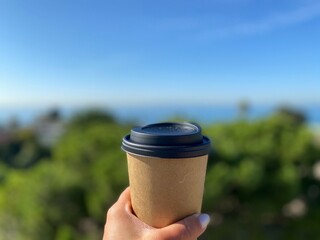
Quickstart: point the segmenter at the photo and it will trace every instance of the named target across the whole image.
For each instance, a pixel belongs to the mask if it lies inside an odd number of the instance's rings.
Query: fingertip
[[[207,214],[198,214],[198,216],[197,217],[200,224],[203,229],[206,229],[210,221],[210,216]]]

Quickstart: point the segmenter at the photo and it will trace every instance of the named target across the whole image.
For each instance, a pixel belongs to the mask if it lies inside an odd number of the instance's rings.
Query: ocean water
[[[119,122],[133,122],[137,124],[145,124],[154,122],[165,121],[173,118],[177,118],[197,122],[201,124],[206,124],[231,121],[239,117],[239,111],[237,106],[139,106],[135,107],[131,106],[121,106],[123,107],[101,108],[100,109],[108,112],[114,116]],[[13,119],[17,120],[22,125],[32,124],[36,119],[45,114],[51,109],[49,108],[8,108],[0,107],[0,124],[2,125]],[[310,125],[320,125],[320,106],[312,105],[308,106],[291,107],[301,112],[306,116],[307,120]],[[248,119],[256,119],[266,117],[274,112],[279,108],[276,106],[251,106],[248,111]],[[79,112],[87,110],[87,108],[72,108],[63,107],[58,108],[62,116],[67,119]]]
[[[115,115],[121,120],[135,120],[142,124],[160,121],[165,121],[171,118],[176,117],[205,124],[220,122],[226,122],[234,120],[239,117],[239,110],[237,106],[167,106],[160,107],[141,107],[137,108],[131,107],[126,107],[115,109]],[[303,107],[291,107],[294,109],[302,113],[306,116],[307,122],[311,125],[320,125],[320,106],[305,106]],[[252,120],[266,117],[277,111],[279,107],[275,106],[251,106],[247,113],[247,117]]]

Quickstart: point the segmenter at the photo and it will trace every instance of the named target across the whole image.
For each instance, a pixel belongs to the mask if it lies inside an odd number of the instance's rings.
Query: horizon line
[[[198,101],[192,102],[187,101],[183,102],[178,101],[173,104],[170,102],[132,102],[124,102],[110,103],[106,102],[78,103],[64,103],[66,104],[58,103],[4,103],[0,102],[0,108],[5,109],[9,108],[13,109],[15,108],[38,109],[44,108],[46,109],[63,108],[110,108],[108,109],[123,107],[161,107],[178,107],[195,106],[193,107],[202,106],[214,107],[233,106],[237,106],[242,103],[246,103],[250,106],[295,106],[299,107],[308,106],[320,106],[320,101],[278,101],[274,102],[268,101],[254,101],[243,99],[244,100],[232,101],[212,101],[202,102]]]

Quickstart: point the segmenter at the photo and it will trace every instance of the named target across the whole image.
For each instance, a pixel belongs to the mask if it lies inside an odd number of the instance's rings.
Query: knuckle
[[[117,215],[117,210],[115,205],[112,206],[108,209],[106,217],[109,218],[107,217],[111,217]]]
[[[184,227],[183,236],[184,238],[182,239],[186,238],[189,238],[193,236],[193,233],[192,228],[188,221],[187,222],[184,218],[183,223]]]
[[[152,240],[150,239],[155,240],[179,240],[180,238],[180,236],[176,236],[178,235],[174,232],[169,232],[171,233],[166,232],[166,233],[159,231],[154,231],[156,232],[151,232],[151,235],[144,239],[145,240]]]

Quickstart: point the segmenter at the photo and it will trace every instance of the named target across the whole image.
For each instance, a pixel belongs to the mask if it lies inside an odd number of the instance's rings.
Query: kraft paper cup
[[[201,128],[196,125],[188,123],[160,123],[132,129],[131,134],[124,137],[122,147],[127,153],[128,170],[131,193],[132,208],[137,217],[149,225],[158,228],[164,227],[195,213],[200,213],[202,202],[208,155],[210,148],[210,140],[201,134]]]

